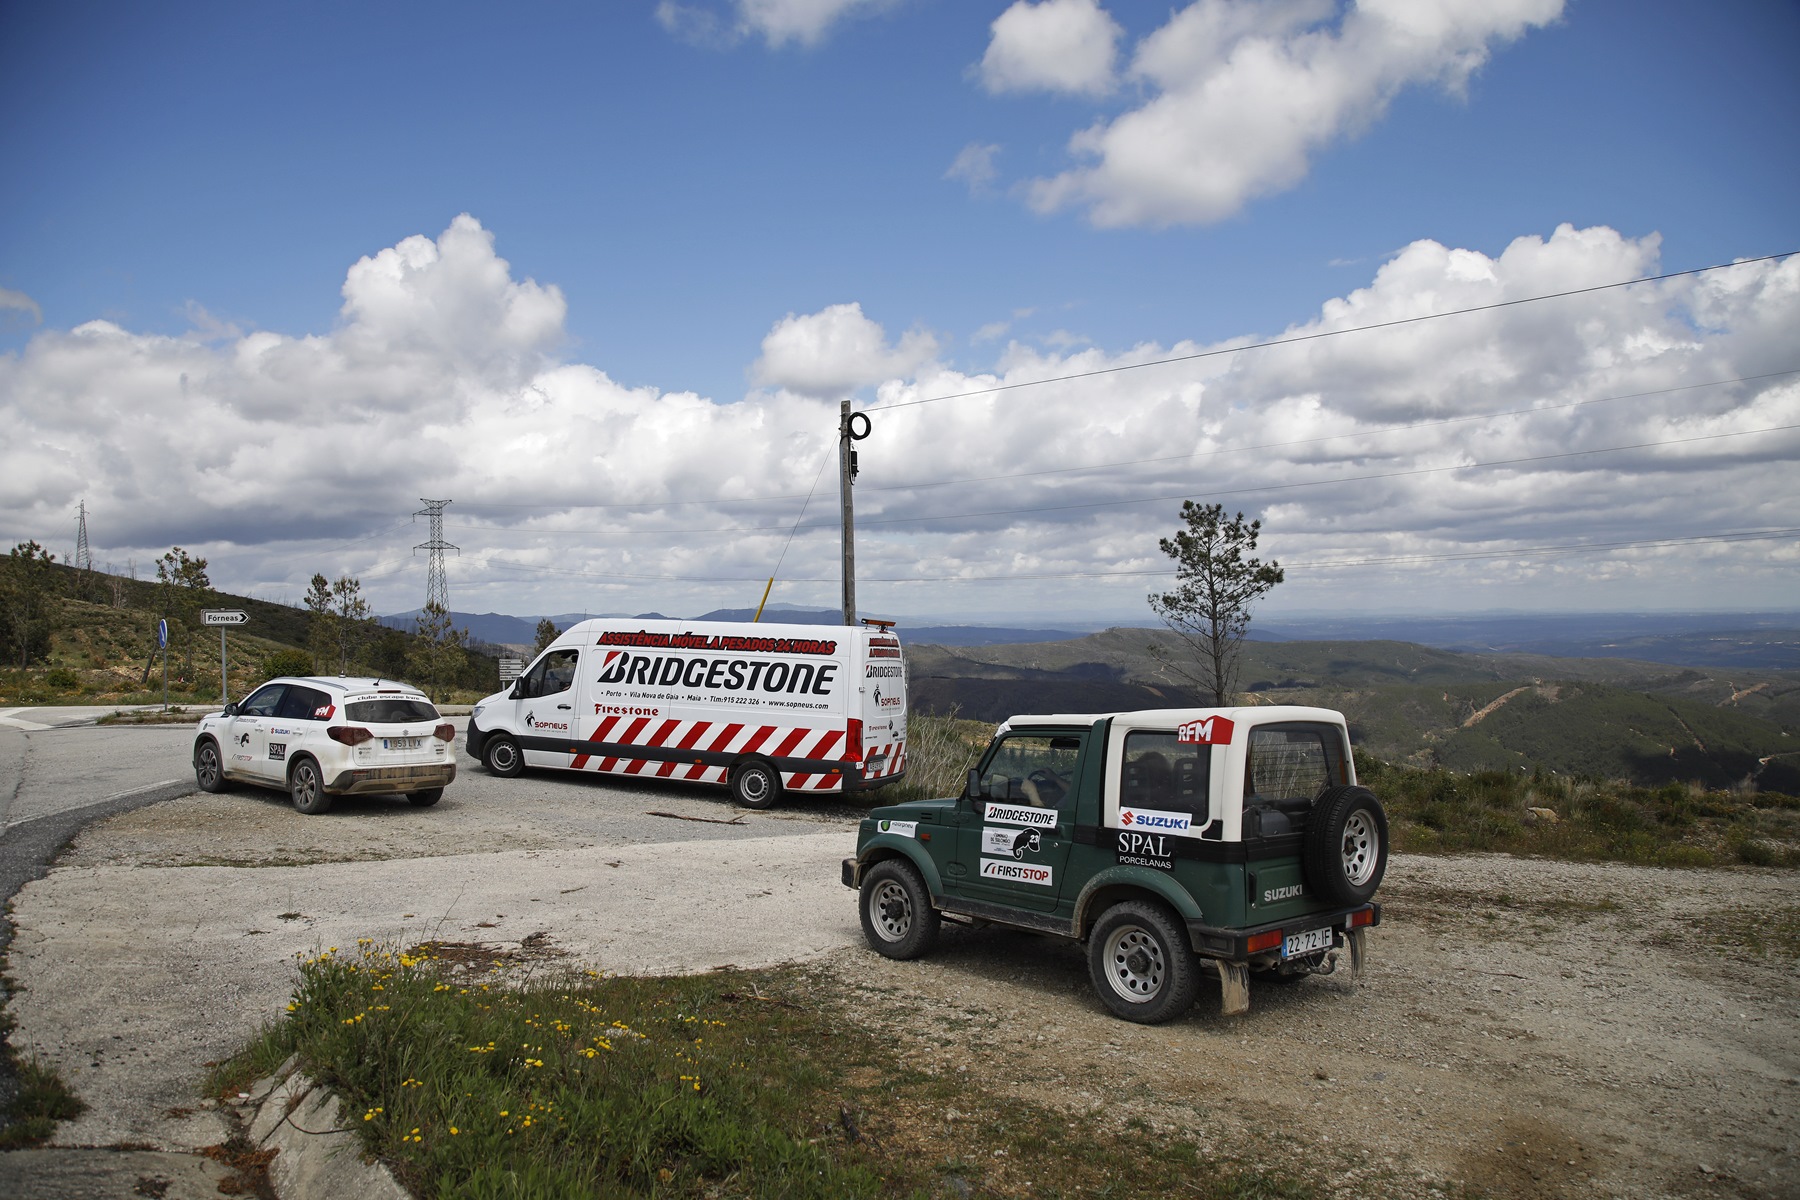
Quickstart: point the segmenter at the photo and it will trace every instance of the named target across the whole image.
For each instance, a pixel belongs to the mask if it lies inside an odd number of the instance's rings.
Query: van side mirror
[[[514,683],[508,694],[510,699],[517,699],[524,698],[525,694],[524,689],[524,677],[520,677]]]

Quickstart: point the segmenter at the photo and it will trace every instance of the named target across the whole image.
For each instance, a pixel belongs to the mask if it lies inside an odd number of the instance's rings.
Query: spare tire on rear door
[[[1316,801],[1308,825],[1304,850],[1305,872],[1312,891],[1330,904],[1359,905],[1371,899],[1382,878],[1388,857],[1388,830],[1384,812],[1378,798],[1365,787],[1342,784],[1328,789]]]

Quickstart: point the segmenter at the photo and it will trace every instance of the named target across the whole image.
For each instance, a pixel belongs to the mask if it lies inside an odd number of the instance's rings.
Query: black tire
[[[1095,924],[1089,943],[1090,979],[1098,997],[1117,1016],[1136,1023],[1157,1024],[1182,1015],[1192,1008],[1200,985],[1200,967],[1182,927],[1162,906],[1142,901],[1124,901],[1106,910]]]
[[[780,799],[782,790],[779,776],[772,766],[760,760],[750,760],[739,765],[730,778],[730,789],[733,800],[740,806],[754,810],[763,810],[773,807]]]
[[[218,744],[209,737],[200,742],[195,751],[194,760],[196,783],[200,790],[207,793],[219,793],[227,790],[228,785],[223,773],[222,758]]]
[[[1372,791],[1354,784],[1329,788],[1316,802],[1309,824],[1303,855],[1306,877],[1313,891],[1329,904],[1358,906],[1372,898],[1385,872],[1389,851],[1388,827],[1382,806]]]
[[[410,804],[420,807],[429,807],[436,804],[441,798],[444,791],[443,787],[418,790],[407,794],[407,798]]]
[[[482,762],[493,775],[507,778],[516,777],[524,771],[524,762],[521,750],[515,741],[503,735],[489,736],[483,748]]]
[[[296,810],[305,815],[321,815],[330,811],[333,804],[333,797],[325,790],[323,777],[316,761],[309,757],[303,756],[294,761],[289,772],[289,788],[291,800]]]
[[[927,952],[935,945],[941,926],[940,913],[932,906],[929,893],[917,869],[905,860],[889,859],[878,863],[863,876],[859,894],[859,909],[863,931],[870,946],[883,956],[900,960],[912,959]]]

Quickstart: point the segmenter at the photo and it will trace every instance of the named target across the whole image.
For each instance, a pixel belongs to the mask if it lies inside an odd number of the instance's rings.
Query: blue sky
[[[103,561],[142,561],[174,542],[204,548],[218,582],[295,598],[313,570],[359,574],[383,608],[411,608],[424,583],[402,523],[422,494],[457,498],[456,606],[519,612],[712,608],[769,573],[819,464],[842,392],[868,405],[1111,366],[1345,322],[1329,305],[1364,292],[1360,320],[1626,279],[1799,249],[1800,6],[1732,0],[1708,5],[1557,0],[1161,5],[763,0],[595,5],[124,5],[12,1],[0,9],[0,156],[0,404],[10,415],[0,532],[68,549],[75,502],[87,497]],[[1729,382],[1799,366],[1788,264],[1772,264],[1720,310],[1700,285],[1657,293],[1654,329],[1616,306],[1563,313],[1567,328],[1600,323],[1547,361],[1466,378],[1445,356],[1547,344],[1527,323],[1392,354],[1125,372],[1115,387],[1026,389],[993,403],[923,406],[882,419],[865,447],[867,606],[905,613],[1138,619],[1176,503],[950,520],[957,514],[1304,481],[1326,473],[1476,461],[1465,429],[1259,457],[1247,445],[1562,402],[1610,413],[1608,394],[1717,381],[1704,412],[1639,402],[1616,428],[1536,421],[1503,450],[1628,445],[1730,433],[1705,462],[1621,461],[1454,494],[1345,485],[1285,509],[1249,490],[1226,502],[1263,514],[1276,556],[1307,563],[1522,551],[1478,566],[1298,570],[1270,606],[1327,610],[1348,593],[1366,608],[1758,606],[1792,602],[1793,539],[1547,557],[1540,547],[1734,535],[1793,523],[1793,432],[1742,433],[1795,423],[1794,378]],[[829,495],[809,506],[777,594],[799,604],[834,602]],[[348,295],[353,269],[421,238],[435,247],[438,281],[384,305]],[[350,463],[331,447],[365,437],[430,440],[440,452]],[[1229,457],[1170,468],[1116,466],[1166,444]],[[1702,511],[1668,511],[1671,472],[1718,499]],[[333,498],[297,514],[283,499],[299,479],[328,481]],[[454,274],[444,240],[462,213],[478,225]],[[1258,48],[1297,68],[1281,87],[1252,69]],[[1487,291],[1433,286],[1467,281],[1458,254],[1488,263]],[[1070,150],[1087,129],[1118,151],[1118,162]],[[1694,349],[1621,362],[1698,329]],[[305,365],[245,366],[268,343]],[[1030,483],[992,478],[1040,467],[1064,473]],[[908,490],[907,484],[976,478],[982,486]],[[1397,516],[1346,527],[1345,508]],[[1210,53],[1174,36],[1210,28]],[[1257,121],[1293,98],[1289,124]],[[558,457],[531,466],[546,431]]]

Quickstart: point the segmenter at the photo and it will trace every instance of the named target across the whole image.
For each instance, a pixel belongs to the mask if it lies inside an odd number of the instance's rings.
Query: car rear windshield
[[[436,721],[439,715],[433,705],[423,700],[398,697],[351,702],[346,705],[345,714],[347,720],[371,723],[398,723]]]

